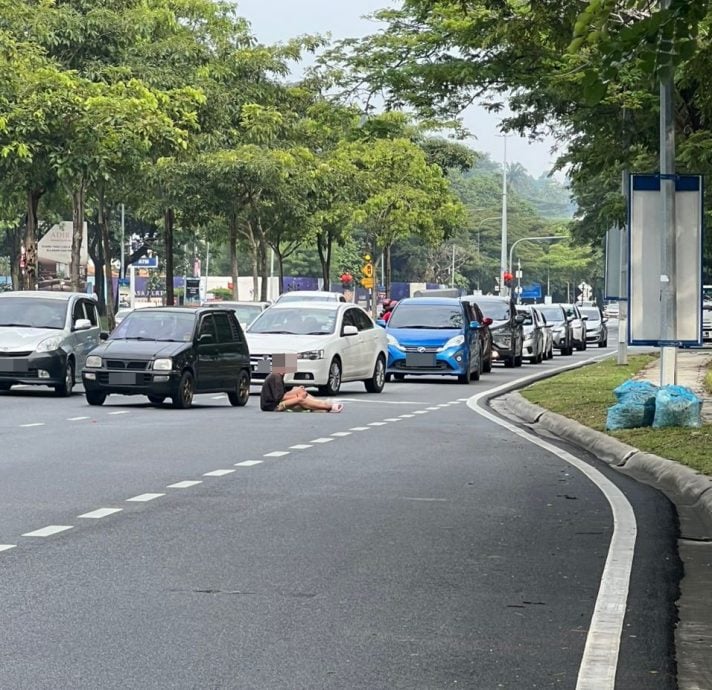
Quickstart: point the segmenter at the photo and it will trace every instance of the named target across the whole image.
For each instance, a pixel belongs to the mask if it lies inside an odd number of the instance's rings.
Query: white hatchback
[[[251,360],[253,382],[263,381],[271,370],[272,355],[280,353],[297,353],[297,372],[285,376],[285,382],[289,385],[317,386],[322,394],[337,395],[343,381],[363,381],[368,392],[380,393],[384,387],[387,356],[387,338],[384,329],[376,326],[370,316],[359,306],[341,302],[288,302],[274,304],[251,323],[246,332]]]

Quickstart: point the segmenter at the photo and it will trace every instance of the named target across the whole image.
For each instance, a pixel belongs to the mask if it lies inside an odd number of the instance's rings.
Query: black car
[[[87,402],[91,405],[102,405],[109,394],[146,395],[153,404],[160,404],[169,397],[176,408],[187,408],[191,406],[194,393],[209,393],[226,392],[232,406],[243,406],[248,402],[250,390],[250,360],[248,346],[241,327],[232,309],[167,307],[163,308],[144,308],[131,312],[112,333],[107,341],[90,352],[82,373]]]
[[[481,325],[477,332],[481,343],[482,361],[482,373],[490,373],[492,368],[493,348],[493,342],[490,327],[493,322],[492,319],[484,315],[478,304],[473,300],[473,296],[465,296],[461,299],[472,311],[470,318]]]
[[[492,296],[477,297],[467,296],[462,300],[476,301],[484,316],[491,319],[490,329],[493,345],[492,356],[494,361],[502,361],[506,367],[521,366],[523,357],[523,328],[524,316],[516,312],[515,306],[509,299]]]

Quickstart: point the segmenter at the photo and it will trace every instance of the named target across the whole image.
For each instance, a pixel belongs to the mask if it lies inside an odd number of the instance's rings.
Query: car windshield
[[[54,329],[63,329],[66,321],[66,313],[69,300],[45,299],[17,296],[19,297],[5,297],[0,299],[0,326],[9,326]]]
[[[395,310],[388,323],[388,328],[412,328],[435,329],[452,329],[463,328],[463,314],[460,306],[416,304],[401,304]]]
[[[195,321],[195,313],[186,311],[182,313],[177,311],[155,311],[142,309],[128,314],[111,334],[110,340],[145,340],[175,342],[187,342],[192,339]]]
[[[304,307],[296,307],[292,308],[271,308],[264,311],[249,325],[248,333],[306,335],[325,335],[334,333],[336,321],[336,310]]]
[[[509,320],[510,316],[510,310],[508,305],[506,302],[494,301],[491,302],[483,301],[478,303],[484,315],[496,321],[502,321]]]
[[[260,306],[241,305],[232,308],[236,315],[240,323],[243,327],[248,325],[263,311]]]
[[[600,320],[600,314],[597,308],[581,308],[580,310],[583,315],[588,317],[588,321],[591,322]]]
[[[547,321],[559,322],[564,320],[563,314],[560,308],[556,307],[539,307],[539,310],[544,316]]]

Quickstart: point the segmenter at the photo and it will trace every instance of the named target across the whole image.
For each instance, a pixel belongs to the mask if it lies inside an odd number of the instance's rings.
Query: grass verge
[[[628,366],[618,366],[613,358],[553,377],[529,386],[520,392],[527,400],[599,431],[604,431],[608,407],[617,402],[613,390],[657,358],[651,354],[630,356]],[[699,429],[681,428],[658,429],[646,428],[625,430],[608,433],[625,443],[645,451],[679,462],[705,474],[712,475],[712,425],[707,424]],[[706,384],[712,387],[712,368],[707,375]]]

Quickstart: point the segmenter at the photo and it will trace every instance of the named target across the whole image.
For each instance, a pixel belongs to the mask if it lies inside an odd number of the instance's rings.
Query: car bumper
[[[557,349],[561,349],[567,346],[567,341],[565,333],[552,333],[552,341],[553,347]]]
[[[492,353],[492,357],[494,361],[502,361],[516,356],[515,352],[511,345],[509,346],[500,345],[493,341]]]
[[[0,354],[0,384],[46,385],[50,386],[64,383],[67,359],[67,354],[63,349],[50,352],[40,353],[32,353],[21,356],[9,356]]]
[[[299,359],[297,363],[297,372],[285,375],[284,381],[287,386],[310,385],[320,386],[328,384],[329,376],[330,359],[325,358],[318,360],[305,360]],[[261,385],[271,371],[271,356],[255,355],[251,357],[251,379],[253,384]]]
[[[178,371],[165,372],[157,371],[115,372],[99,369],[83,369],[82,374],[82,381],[86,391],[101,392],[108,394],[139,395],[162,397],[172,397],[178,394],[178,387],[181,375]]]
[[[462,375],[466,373],[466,367],[470,356],[461,347],[451,348],[441,352],[405,352],[389,344],[388,353],[388,362],[387,373],[417,375]]]

